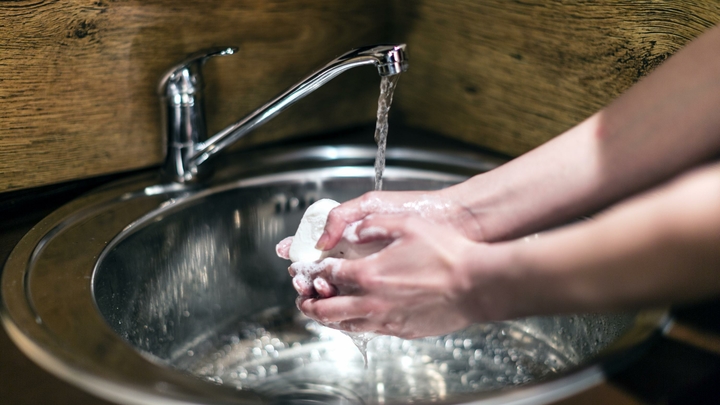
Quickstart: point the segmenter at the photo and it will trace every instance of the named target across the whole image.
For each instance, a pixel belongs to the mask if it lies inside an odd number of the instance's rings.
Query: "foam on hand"
[[[360,244],[356,231],[360,221],[348,225],[344,231],[343,235],[334,248],[329,251],[322,251],[315,248],[317,242],[323,233],[330,211],[340,204],[332,199],[321,199],[308,207],[292,240],[289,251],[288,258],[294,263],[315,262],[327,258],[358,259],[377,252],[387,245],[388,241],[383,239],[388,234],[382,229],[372,227],[363,230],[363,236],[371,236],[380,237],[380,240]],[[280,250],[280,244],[287,243],[285,239],[277,246]]]
[[[340,204],[330,199],[321,199],[308,207],[302,218],[294,237],[288,237],[277,244],[276,252],[279,256],[292,261],[291,270],[293,276],[293,284],[301,295],[308,294],[313,291],[323,297],[327,297],[339,292],[324,279],[320,280],[319,274],[324,271],[335,272],[340,264],[339,259],[346,259],[350,260],[363,258],[379,251],[390,242],[387,238],[388,234],[382,229],[375,227],[366,228],[362,232],[362,237],[370,237],[373,241],[366,243],[358,243],[359,239],[356,233],[360,221],[348,225],[344,231],[342,237],[333,249],[326,251],[321,251],[315,247],[324,230],[330,211]]]

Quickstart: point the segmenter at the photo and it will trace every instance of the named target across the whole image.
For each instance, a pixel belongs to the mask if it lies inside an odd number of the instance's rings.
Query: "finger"
[[[322,323],[338,323],[352,319],[372,317],[378,311],[372,309],[377,306],[370,300],[362,297],[350,296],[335,296],[335,297],[320,299],[308,299],[300,302],[299,306],[300,310],[308,316]]]
[[[316,248],[322,250],[328,250],[333,248],[341,238],[346,227],[350,224],[366,216],[368,214],[361,209],[360,198],[358,198],[344,203],[329,212],[324,231],[316,244]]]
[[[357,226],[354,230],[355,235],[357,238],[357,243],[362,244],[366,244],[372,242],[384,240],[388,240],[392,239],[391,235],[386,228],[380,225],[368,225],[362,226],[364,221],[360,221]],[[372,216],[365,217],[365,221],[368,219],[374,217]]]
[[[364,218],[368,215],[374,213],[391,211],[395,211],[394,205],[388,202],[384,204],[384,200],[389,200],[400,194],[395,192],[383,192],[373,191],[354,199],[348,201],[335,208],[329,213],[324,232],[323,232],[315,247],[322,250],[328,250],[333,248],[342,237],[344,231],[347,226]]]
[[[372,261],[367,260],[367,258],[351,260],[330,258],[322,260],[326,263],[323,270],[315,275],[315,277],[320,277],[324,279],[343,294],[354,294],[358,289],[358,284],[359,273],[369,268],[373,265]]]
[[[295,276],[292,280],[293,287],[301,297],[313,297],[318,295],[315,289],[312,281],[306,277],[300,276]]]
[[[298,296],[295,301],[296,306],[299,311],[303,311],[301,309],[302,304],[306,301],[313,298],[308,297]]]
[[[418,228],[424,228],[422,219],[408,215],[391,215],[386,214],[382,215],[374,215],[368,216],[360,222],[356,229],[356,234],[358,238],[358,243],[366,243],[381,239],[398,239],[402,237],[416,232]]]
[[[329,298],[337,295],[337,291],[335,287],[331,285],[323,278],[318,277],[313,280],[313,286],[317,294],[321,298]]]
[[[289,252],[293,241],[293,237],[291,236],[286,238],[279,242],[276,246],[276,254],[280,257],[284,259],[288,259],[289,261]]]
[[[288,269],[290,274],[293,278],[293,286],[301,296],[312,296],[329,297],[337,295],[338,291],[332,284],[336,282],[332,278],[337,273],[337,269],[340,265],[342,260],[334,258],[326,258],[319,262],[297,262],[292,264]],[[344,280],[341,276],[338,280]]]

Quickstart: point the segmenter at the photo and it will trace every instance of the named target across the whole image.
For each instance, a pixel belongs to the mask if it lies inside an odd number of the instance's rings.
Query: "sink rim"
[[[53,340],[53,333],[36,320],[32,303],[27,295],[28,269],[41,252],[45,242],[63,227],[69,226],[79,220],[86,209],[101,210],[106,206],[140,198],[162,197],[177,196],[181,197],[144,215],[126,226],[101,251],[94,263],[88,283],[92,287],[96,267],[102,260],[102,255],[146,220],[157,216],[161,210],[171,210],[193,199],[230,189],[258,184],[300,172],[296,170],[278,174],[241,178],[228,182],[228,174],[222,171],[213,181],[203,186],[159,185],[156,174],[143,174],[102,187],[65,205],[48,216],[26,234],[10,255],[3,270],[0,312],[3,324],[12,340],[32,360],[53,374],[96,395],[116,401],[136,404],[157,403],[177,404],[204,403],[211,404],[239,403],[264,401],[249,391],[238,392],[225,387],[217,387],[178,371],[161,367],[156,361],[142,356],[136,349],[112,331],[109,325],[104,325],[112,335],[113,349],[129,354],[134,352],[136,363],[146,366],[158,375],[158,379],[142,387],[115,382],[99,376],[105,370],[87,366],[84,356],[79,358]],[[604,381],[603,363],[599,361],[554,379],[529,384],[520,388],[475,394],[464,403],[484,404],[507,403],[543,403],[567,397]],[[374,147],[319,147],[270,153],[256,161],[281,163],[290,155],[316,162],[334,162],[356,159],[370,162],[374,156]],[[656,332],[665,318],[665,311],[648,311],[629,336],[617,342],[609,352],[614,353],[635,346]],[[398,169],[391,166],[393,159],[403,162],[412,160],[413,156],[428,156],[421,153],[413,154],[416,149],[398,148],[392,153],[388,150],[388,175]],[[441,158],[431,163],[451,166],[466,163],[463,159],[440,154]],[[307,170],[336,172],[345,166]],[[94,294],[90,291],[94,310],[101,317],[94,300]],[[428,171],[420,169],[409,169],[427,175]],[[363,167],[364,172],[372,169]],[[24,309],[20,303],[27,303]],[[14,299],[15,303],[7,304]]]

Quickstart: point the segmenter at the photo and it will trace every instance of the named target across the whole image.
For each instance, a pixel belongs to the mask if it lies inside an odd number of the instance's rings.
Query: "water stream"
[[[377,114],[376,126],[374,138],[378,146],[375,162],[375,190],[382,190],[382,177],[385,166],[385,157],[388,132],[388,115],[392,101],[394,92],[400,75],[394,75],[392,76],[385,76],[381,78],[380,91]]]
[[[382,178],[385,166],[385,161],[388,130],[388,117],[395,89],[400,75],[394,75],[392,76],[383,76],[381,80],[375,131],[374,138],[378,147],[374,166],[375,170],[374,190],[382,190]],[[343,332],[349,336],[362,355],[366,370],[368,367],[367,343],[377,335],[373,333],[357,333]]]

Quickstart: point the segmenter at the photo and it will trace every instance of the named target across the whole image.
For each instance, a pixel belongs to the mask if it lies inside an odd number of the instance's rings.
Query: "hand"
[[[298,288],[301,298],[297,306],[308,316],[324,324],[345,330],[357,332],[369,331],[409,338],[438,335],[460,329],[475,321],[469,313],[477,311],[469,307],[468,295],[472,290],[470,276],[465,264],[471,250],[476,250],[485,246],[471,241],[451,226],[439,226],[414,215],[390,215],[368,215],[357,228],[357,235],[360,243],[368,243],[376,240],[383,233],[376,230],[382,229],[394,239],[391,244],[376,254],[357,260],[330,259],[320,262],[312,272],[310,285],[316,284],[314,280],[322,280],[336,290],[337,295],[329,298],[316,298],[305,295],[313,290]],[[291,274],[298,271],[291,266]],[[369,228],[373,232],[363,232]]]
[[[330,250],[339,242],[347,226],[372,214],[393,215],[412,215],[420,217],[437,224],[450,225],[467,237],[473,240],[480,240],[480,228],[471,211],[455,198],[451,188],[442,190],[432,191],[369,192],[358,198],[348,201],[333,209],[329,214],[324,233],[318,241],[317,248],[323,250]]]

